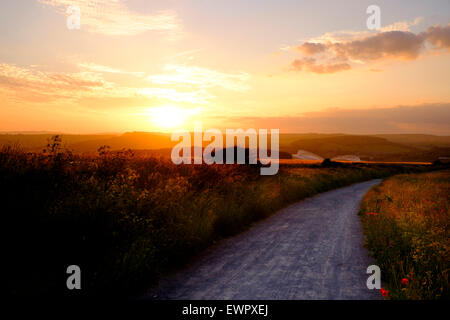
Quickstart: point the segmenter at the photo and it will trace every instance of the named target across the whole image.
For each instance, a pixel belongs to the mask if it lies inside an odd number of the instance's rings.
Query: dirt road
[[[371,186],[378,184],[381,180],[372,180],[321,194],[292,205],[257,223],[244,233],[223,241],[214,246],[188,268],[161,281],[158,287],[149,291],[147,297],[151,299],[380,299],[378,290],[369,290],[366,286],[367,275],[366,268],[373,263],[369,258],[367,250],[363,248],[363,238],[361,225],[357,213],[362,196]]]

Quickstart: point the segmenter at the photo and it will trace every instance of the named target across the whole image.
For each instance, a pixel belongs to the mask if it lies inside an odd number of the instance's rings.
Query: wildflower
[[[409,280],[407,278],[403,278],[401,281],[401,284],[404,285],[408,285],[409,284]]]
[[[376,216],[377,214],[377,212],[370,212],[366,214],[369,215]]]
[[[382,288],[380,288],[380,291],[383,297],[386,297],[389,293],[389,291]]]

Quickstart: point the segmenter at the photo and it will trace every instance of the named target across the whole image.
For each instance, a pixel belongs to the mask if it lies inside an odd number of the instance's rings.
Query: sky
[[[0,8],[0,131],[45,131],[71,133],[95,133],[141,131],[169,132],[176,129],[193,129],[193,121],[201,121],[204,128],[278,129],[282,132],[309,132],[366,134],[383,133],[423,133],[450,136],[450,0],[389,0],[349,0],[333,1],[265,0],[1,0]],[[380,7],[380,27],[370,31],[366,21],[373,15],[366,10],[371,4]],[[79,9],[79,29],[76,23]]]

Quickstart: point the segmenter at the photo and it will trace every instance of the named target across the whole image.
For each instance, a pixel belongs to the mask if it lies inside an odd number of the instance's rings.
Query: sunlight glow
[[[148,111],[149,118],[158,128],[163,129],[172,129],[179,128],[187,123],[185,122],[189,116],[197,114],[200,111],[197,109],[185,109],[175,106],[161,106],[157,107],[151,108]]]

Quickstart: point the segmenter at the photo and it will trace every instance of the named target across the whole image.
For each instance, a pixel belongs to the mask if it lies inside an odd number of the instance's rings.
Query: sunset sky
[[[279,128],[281,132],[406,133],[450,134],[450,0],[373,1],[226,0],[1,0],[0,8],[0,131],[46,131],[72,133],[86,133],[144,131],[170,131],[177,128],[192,129],[193,120],[202,120],[204,128]],[[374,3],[381,8],[381,30],[368,30],[366,8]],[[80,29],[69,29],[67,8],[72,5],[79,6],[81,15]]]

